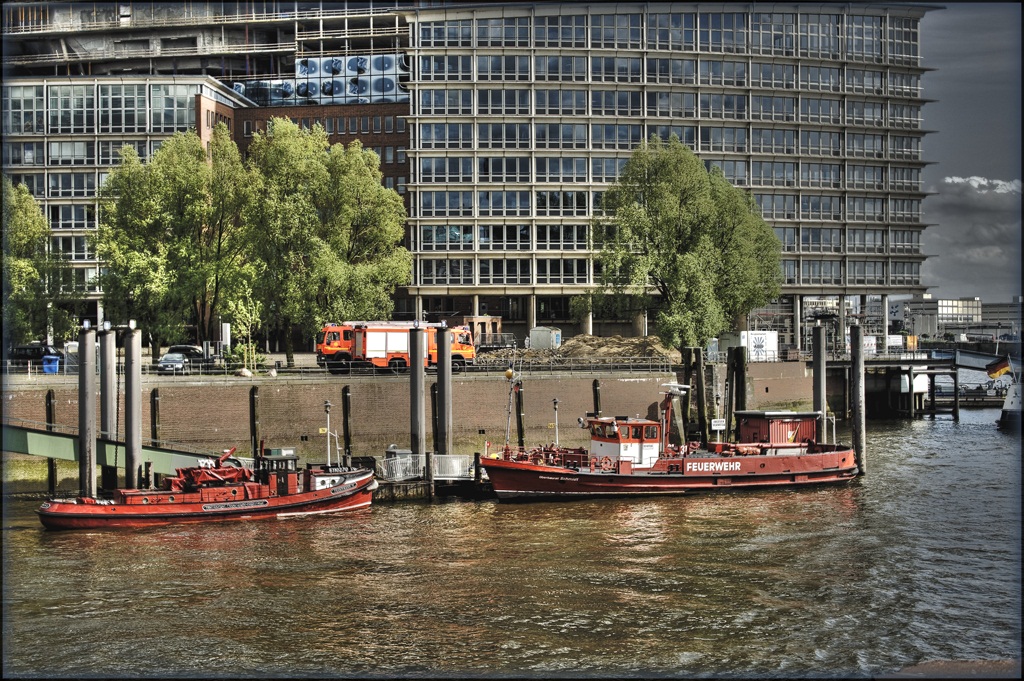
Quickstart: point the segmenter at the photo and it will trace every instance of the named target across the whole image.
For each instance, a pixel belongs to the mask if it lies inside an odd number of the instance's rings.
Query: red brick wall
[[[173,378],[144,383],[142,398],[142,438],[151,438],[151,398],[155,387],[159,390],[160,440],[215,452],[235,446],[243,456],[250,453],[249,392],[257,385],[259,429],[267,447],[294,447],[298,453],[317,459],[324,459],[327,437],[319,432],[326,424],[324,400],[332,402],[331,430],[343,436],[342,387],[350,386],[352,407],[351,430],[353,453],[358,456],[380,454],[390,443],[409,448],[409,383],[407,377],[381,378],[360,377],[292,378],[281,376],[275,378],[214,380],[201,384]],[[587,439],[575,420],[593,408],[593,375],[525,375],[523,389],[527,445],[555,440],[553,398],[558,398],[559,443],[567,445],[583,445]],[[497,447],[504,443],[507,420],[508,383],[501,375],[455,377],[453,388],[453,453],[483,452],[485,440]],[[748,409],[810,409],[812,389],[810,370],[804,362],[748,364]],[[43,423],[45,419],[45,393],[48,388],[55,389],[57,424],[77,428],[78,392],[75,380],[58,382],[41,379],[22,385],[6,384],[3,396],[5,416]],[[674,375],[608,374],[600,376],[602,408],[604,415],[648,416],[661,398],[660,385],[677,380]],[[435,380],[428,376],[425,404],[428,449],[432,449],[430,386]],[[510,423],[510,442],[517,443],[515,413]],[[123,403],[118,416],[119,437],[124,437]]]

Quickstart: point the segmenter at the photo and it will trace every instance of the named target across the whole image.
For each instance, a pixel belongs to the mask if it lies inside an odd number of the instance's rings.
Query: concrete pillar
[[[529,338],[529,331],[537,326],[537,303],[535,294],[531,294],[527,296],[527,313],[526,317],[527,327],[527,332],[526,337]]]
[[[850,328],[851,340],[851,359],[852,379],[851,384],[852,400],[852,440],[856,461],[860,475],[866,474],[865,447],[866,440],[865,363],[863,347],[863,328],[857,324]]]
[[[888,354],[889,350],[888,340],[889,332],[889,298],[888,294],[882,294],[881,299],[882,316],[883,336],[881,347],[881,352],[884,354]]]
[[[79,482],[80,496],[95,498],[97,490],[96,473],[97,457],[96,436],[96,335],[94,330],[84,327],[79,334]]]
[[[424,364],[426,340],[423,329],[416,327],[410,330],[410,432],[410,448],[415,461],[422,461],[426,451],[425,428],[425,371]]]
[[[440,455],[451,455],[452,401],[451,333],[448,328],[438,328],[436,332],[437,336],[437,375],[438,397],[438,445],[436,453]]]
[[[471,304],[471,314],[475,317],[480,315],[479,300],[479,294],[473,294]]]
[[[100,350],[100,437],[109,440],[117,440],[118,436],[116,420],[118,408],[118,392],[116,380],[116,331],[110,329],[97,332]]]
[[[581,333],[588,335],[593,335],[593,312],[589,310],[585,317],[583,318],[582,323]]]
[[[638,337],[647,337],[647,314],[646,309],[637,313],[634,317],[632,326],[634,335]]]
[[[847,332],[846,315],[846,295],[838,295],[838,324],[836,344],[836,356],[842,356],[846,354],[845,345],[845,341]]]
[[[126,448],[125,471],[125,489],[136,489],[138,485],[139,468],[142,459],[141,420],[142,383],[141,376],[142,357],[141,342],[141,330],[131,329],[126,333],[125,342],[126,357],[125,370],[125,438]]]
[[[416,295],[414,298],[414,319],[419,320],[423,320],[423,299],[422,295]]]
[[[802,296],[798,295],[794,295],[794,337],[795,345],[798,351],[803,350],[802,330],[803,326],[802,309]]]
[[[816,431],[816,440],[824,443],[827,432],[826,422],[827,414],[826,385],[826,358],[827,354],[826,339],[826,328],[818,323],[813,329],[813,409],[819,414]]]

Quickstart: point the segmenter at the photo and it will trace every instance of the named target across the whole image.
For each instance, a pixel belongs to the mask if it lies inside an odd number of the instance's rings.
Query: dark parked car
[[[206,365],[214,363],[214,359],[205,357],[201,347],[193,345],[173,345],[168,348],[167,353],[180,353],[190,360],[192,364],[197,365],[201,364]]]
[[[191,374],[191,362],[183,353],[173,352],[168,352],[160,358],[157,369],[159,374],[186,375]]]
[[[63,358],[63,352],[50,345],[39,343],[32,343],[25,345],[15,346],[11,348],[8,357],[11,360],[40,362],[45,356],[53,356]]]

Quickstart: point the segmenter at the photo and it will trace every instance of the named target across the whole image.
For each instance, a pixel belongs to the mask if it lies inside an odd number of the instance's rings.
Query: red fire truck
[[[403,321],[385,322],[356,321],[326,324],[316,336],[317,363],[334,373],[344,373],[352,367],[374,367],[400,370],[409,367],[409,331],[416,323]],[[476,353],[471,330],[464,326],[451,328],[451,355],[453,372],[458,372],[474,362]],[[420,322],[419,327],[424,329],[427,342],[425,366],[430,367],[437,366],[436,328],[443,328],[442,324]]]

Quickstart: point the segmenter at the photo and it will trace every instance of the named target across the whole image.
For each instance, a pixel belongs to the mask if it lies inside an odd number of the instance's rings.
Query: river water
[[[3,525],[3,677],[383,677],[438,676],[535,677],[873,677],[924,661],[1020,659],[1021,647],[1021,441],[993,426],[999,410],[964,410],[959,424],[947,416],[868,424],[866,475],[846,486],[798,490],[730,492],[688,497],[522,504],[471,502],[378,504],[364,511],[331,517],[133,531],[46,532],[33,514],[39,501],[5,501]]]

